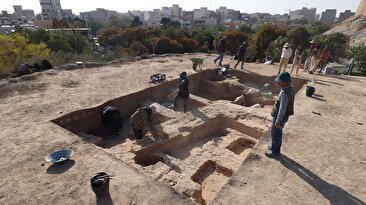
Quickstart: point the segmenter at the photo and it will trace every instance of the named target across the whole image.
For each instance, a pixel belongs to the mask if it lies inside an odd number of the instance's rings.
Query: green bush
[[[240,31],[227,31],[229,32],[225,32],[224,35],[224,36],[228,37],[226,39],[226,50],[232,55],[233,55],[238,51],[236,50],[241,46],[243,42],[247,42],[248,40],[248,36],[244,33]]]
[[[257,28],[255,33],[251,37],[251,43],[248,45],[250,46],[252,50],[254,50],[255,54],[258,58],[262,58],[265,57],[265,52],[271,42],[275,41],[279,36],[285,36],[286,34],[286,28],[278,27],[277,25],[273,24],[264,24]]]
[[[347,35],[337,32],[339,33],[335,33],[327,35],[321,35],[316,37],[315,39],[317,43],[321,45],[321,49],[322,48],[326,45],[328,45],[329,50],[330,49],[333,59],[337,59],[342,58],[347,56],[347,49],[349,45],[349,38]]]
[[[266,51],[266,56],[270,56],[275,61],[279,61],[281,57],[282,51],[284,44],[289,42],[289,39],[285,37],[279,36],[275,41],[271,42],[269,46]],[[293,48],[293,52],[295,51]],[[291,47],[293,47],[292,45]]]
[[[179,42],[183,48],[183,52],[188,53],[192,53],[196,51],[198,46],[198,42],[196,40],[185,37],[179,40]]]
[[[144,54],[148,54],[149,53],[149,49],[139,42],[133,42],[130,47],[130,48],[133,52],[134,54],[139,56]]]
[[[173,40],[164,36],[162,36],[157,40],[155,48],[155,52],[158,54],[175,53],[182,53],[183,51],[183,47],[175,40]]]
[[[16,70],[19,65],[24,63],[31,64],[35,63],[41,59],[49,58],[50,51],[47,47],[45,43],[33,44],[35,43],[29,43],[25,37],[19,34],[15,34],[8,36],[0,35],[0,75],[2,76],[7,75]]]
[[[348,52],[348,56],[349,58],[353,58],[355,59],[357,63],[358,69],[363,75],[364,76],[366,76],[366,57],[365,59],[366,53],[366,46],[357,46],[359,47],[354,47],[350,48]]]

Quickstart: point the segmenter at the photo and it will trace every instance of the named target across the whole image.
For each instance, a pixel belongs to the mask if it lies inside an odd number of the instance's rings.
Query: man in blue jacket
[[[266,156],[271,158],[280,155],[280,151],[282,143],[282,132],[285,125],[289,118],[289,116],[294,114],[294,89],[291,83],[291,75],[287,72],[281,72],[275,80],[281,88],[281,91],[275,104],[272,110],[271,116],[273,117],[272,120],[271,134],[272,144],[267,153],[265,153]]]

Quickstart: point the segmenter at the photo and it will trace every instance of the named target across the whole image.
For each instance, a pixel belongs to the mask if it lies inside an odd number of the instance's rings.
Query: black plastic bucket
[[[91,183],[92,190],[93,190],[97,197],[101,197],[109,195],[109,183],[110,179],[107,173],[103,172],[100,172],[96,174],[90,179]]]
[[[312,97],[312,96],[315,92],[315,88],[316,87],[307,85],[306,90],[306,96],[311,97]]]

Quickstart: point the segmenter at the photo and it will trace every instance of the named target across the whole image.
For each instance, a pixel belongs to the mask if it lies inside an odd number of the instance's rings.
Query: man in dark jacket
[[[271,113],[272,117],[272,123],[271,132],[272,144],[270,148],[267,153],[264,154],[268,157],[276,157],[280,154],[280,150],[282,143],[282,132],[285,125],[289,118],[289,116],[294,114],[294,90],[291,84],[291,75],[287,72],[281,72],[275,80],[281,88],[281,91]]]
[[[189,90],[188,85],[189,87],[189,82],[187,77],[187,73],[186,72],[182,72],[180,75],[180,82],[177,94],[176,95],[173,102],[174,104],[174,109],[175,111],[177,106],[177,102],[181,97],[184,101],[184,114],[187,110],[187,106],[189,97]]]
[[[217,48],[218,53],[219,51],[219,55],[214,61],[215,65],[218,59],[219,61],[219,65],[222,65],[222,63],[225,51],[226,51],[226,36],[222,37],[224,38],[221,38],[219,42]]]
[[[105,128],[106,128],[107,132],[107,136],[108,138],[113,136],[114,135],[118,135],[123,125],[123,121],[119,110],[116,108],[112,106],[106,106],[101,109],[102,123]]]
[[[234,69],[236,69],[237,65],[241,62],[242,62],[241,67],[241,69],[244,69],[243,66],[245,60],[246,46],[246,42],[242,42],[244,43],[238,48],[237,55],[238,59],[236,60],[238,60],[236,66],[235,64]]]

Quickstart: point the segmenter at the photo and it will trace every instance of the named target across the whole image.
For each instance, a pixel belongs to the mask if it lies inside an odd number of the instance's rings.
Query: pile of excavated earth
[[[0,171],[4,182],[0,189],[0,204],[205,204],[366,204],[366,190],[364,184],[366,161],[366,130],[364,124],[366,120],[366,80],[360,77],[319,75],[315,77],[300,72],[300,76],[292,77],[296,94],[295,113],[284,129],[283,155],[277,159],[265,158],[264,153],[270,143],[271,110],[280,89],[274,81],[277,68],[272,65],[246,64],[244,70],[230,70],[230,76],[217,75],[218,67],[212,63],[215,56],[207,54],[184,54],[159,56],[95,68],[82,68],[70,70],[52,70],[0,81],[1,116],[0,157],[2,164]],[[150,105],[157,107],[157,114],[153,118],[154,132],[148,132],[142,140],[135,140],[128,118],[140,107]],[[121,112],[123,119],[123,128],[118,136],[107,138],[101,119],[101,108],[106,105],[117,107]],[[182,102],[178,103],[178,111],[171,110],[172,94],[179,84],[178,75],[183,71],[188,71],[190,95],[187,112],[183,113]],[[90,186],[90,177],[99,171],[114,175],[109,188],[110,196],[97,199]],[[65,148],[74,150],[74,156],[68,162],[58,165],[49,164],[43,159],[51,152]],[[190,57],[205,59],[203,70],[193,71]],[[159,83],[149,83],[150,76],[160,72],[167,76],[167,81]],[[314,85],[317,90],[313,98],[305,97],[306,84]]]

